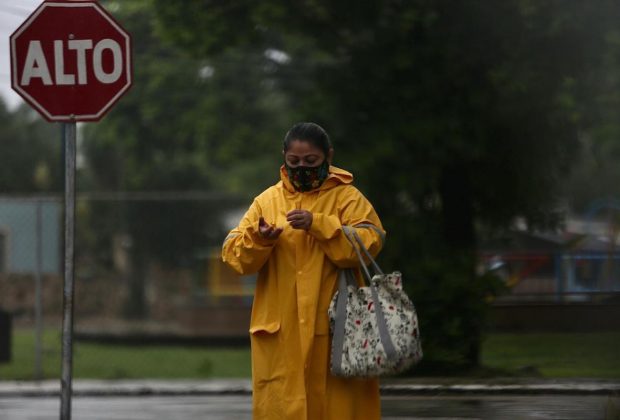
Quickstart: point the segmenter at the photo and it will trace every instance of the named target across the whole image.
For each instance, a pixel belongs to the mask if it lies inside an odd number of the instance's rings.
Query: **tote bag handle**
[[[372,267],[375,274],[383,275],[383,272],[361,240],[354,227],[343,225],[342,229],[345,235],[354,248],[361,266],[368,280],[369,284],[372,282],[372,276],[360,252],[360,250],[365,254]],[[365,224],[363,225],[358,225],[358,227],[368,227],[377,231],[383,239],[384,235],[378,228],[373,225]]]

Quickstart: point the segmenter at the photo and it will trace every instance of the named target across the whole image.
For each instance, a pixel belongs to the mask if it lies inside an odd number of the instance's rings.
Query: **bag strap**
[[[358,234],[356,233],[355,229],[348,226],[343,226],[343,230],[351,243],[359,259],[360,264],[368,279],[368,283],[370,287],[372,296],[375,303],[375,312],[378,330],[380,338],[388,359],[394,360],[397,356],[397,352],[390,336],[385,317],[380,302],[377,289],[373,281],[369,271],[359,249],[361,249],[370,261],[376,274],[385,275],[368,250],[367,250]],[[339,291],[342,284],[342,278],[339,281]],[[346,302],[345,305],[345,314],[341,317],[346,318]],[[342,343],[338,348],[342,351]],[[341,293],[338,295],[340,300]],[[344,272],[349,270],[340,270]],[[344,287],[346,288],[346,282]],[[344,332],[344,324],[343,329]]]
[[[368,223],[359,223],[361,224],[354,225],[354,227],[359,228],[369,228],[373,230],[380,236],[382,244],[382,246],[384,245],[386,236],[384,232],[376,226],[372,224]]]
[[[391,337],[389,331],[381,303],[379,299],[377,287],[376,288],[372,281],[370,284],[372,296],[374,303],[376,319],[379,336],[388,360],[395,360],[397,353]]]
[[[368,258],[374,269],[376,274],[381,274],[381,275],[385,274],[383,272],[370,253],[359,236],[356,230],[352,229],[352,233],[360,248]]]
[[[334,330],[332,340],[332,345],[331,368],[332,372],[337,375],[342,373],[342,359],[345,330],[345,325],[347,316],[346,309],[348,298],[348,285],[351,284],[355,285],[356,283],[353,273],[350,269],[344,269],[339,272],[338,295],[336,305],[336,312]]]
[[[383,272],[370,253],[366,248],[363,243],[363,242],[357,233],[354,227],[343,225],[342,229],[345,235],[349,241],[352,245],[358,257],[360,264],[364,271],[369,282],[372,280],[372,276],[368,270],[367,265],[360,252],[360,249],[365,254],[373,268],[374,272],[377,274],[383,275]],[[378,229],[374,225],[373,228]],[[358,227],[363,225],[357,225]],[[366,226],[372,226],[371,224]]]

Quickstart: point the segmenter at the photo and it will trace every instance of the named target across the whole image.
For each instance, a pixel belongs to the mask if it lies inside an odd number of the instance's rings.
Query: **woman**
[[[381,223],[371,204],[352,184],[353,176],[348,172],[330,165],[334,152],[327,133],[315,123],[298,123],[286,134],[283,147],[284,164],[280,169],[280,181],[257,197],[237,227],[230,232],[223,245],[222,259],[240,274],[258,273],[250,326],[253,388],[253,411],[255,419],[332,419],[336,420],[359,419],[369,420],[381,418],[378,379],[347,379],[335,377],[329,373],[330,340],[327,309],[337,287],[338,269],[358,266],[358,257],[341,229],[343,225],[353,226],[373,256],[380,250],[384,233]]]

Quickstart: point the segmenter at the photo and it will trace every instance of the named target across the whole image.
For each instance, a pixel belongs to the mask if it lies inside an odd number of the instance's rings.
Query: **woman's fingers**
[[[294,210],[290,212],[289,212],[286,217],[287,217],[287,221],[297,220],[301,218],[303,218],[303,213],[302,213],[298,210]]]
[[[259,233],[260,231],[261,235],[265,235],[265,234],[270,227],[265,221],[263,217],[260,217],[259,220]]]
[[[259,217],[259,232],[262,237],[268,239],[277,239],[284,229],[281,228],[276,228],[275,225],[268,224],[263,217]]]
[[[270,240],[273,240],[278,238],[284,229],[280,228],[274,228],[274,226],[269,226],[269,230],[262,236]]]
[[[311,217],[311,213],[305,210],[293,210],[286,214],[287,218],[287,221],[298,220],[305,220]]]
[[[306,210],[293,210],[287,214],[287,220],[291,226],[296,229],[302,229],[306,230],[309,229],[312,223],[312,213]]]
[[[296,229],[302,229],[306,230],[309,229],[312,223],[312,215],[308,210],[295,209],[286,214],[286,219],[290,226]],[[259,217],[259,231],[261,236],[270,239],[276,239],[282,232],[284,228],[278,228],[274,225],[268,224],[263,217]]]
[[[271,226],[266,223],[263,217],[260,217],[259,222],[259,233],[260,231],[261,235],[265,235],[267,233]]]
[[[303,213],[307,210],[295,209],[287,213],[287,217],[296,215],[305,214]]]

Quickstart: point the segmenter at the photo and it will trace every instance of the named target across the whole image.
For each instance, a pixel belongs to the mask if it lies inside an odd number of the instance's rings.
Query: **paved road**
[[[474,395],[470,396],[383,396],[383,420],[406,419],[559,419],[568,420],[577,419],[590,420],[605,419],[605,411],[608,404],[620,406],[618,398],[611,400],[605,396],[531,395],[499,395],[489,396]],[[220,396],[77,397],[73,398],[73,420],[222,420],[251,419],[251,401],[249,396],[229,395]],[[59,398],[43,397],[2,397],[0,401],[0,420],[57,420],[59,416]]]

